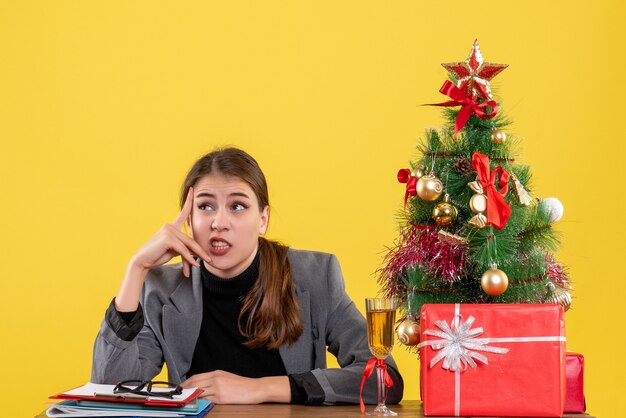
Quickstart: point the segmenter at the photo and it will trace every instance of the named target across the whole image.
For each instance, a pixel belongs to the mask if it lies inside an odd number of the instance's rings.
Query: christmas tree
[[[508,123],[492,94],[490,81],[508,65],[485,63],[476,40],[466,61],[443,64],[453,81],[446,81],[440,91],[452,100],[432,105],[442,107],[448,125],[439,130],[428,129],[418,148],[421,158],[398,172],[398,181],[406,185],[399,238],[393,248],[389,249],[379,276],[386,295],[398,298],[406,316],[397,329],[399,340],[408,346],[419,343],[419,325],[416,320],[424,303],[560,303],[566,310],[571,306],[570,281],[564,268],[553,255],[559,245],[559,236],[552,225],[562,217],[563,208],[557,198],[541,199],[532,196],[531,173],[529,167],[517,162],[516,146],[519,142],[506,131]]]

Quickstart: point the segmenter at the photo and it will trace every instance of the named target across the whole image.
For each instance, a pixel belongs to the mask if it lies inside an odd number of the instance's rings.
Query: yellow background
[[[385,246],[392,244],[397,232],[396,215],[402,204],[403,186],[395,182],[396,171],[418,156],[414,147],[425,128],[443,125],[438,109],[416,106],[445,100],[437,91],[447,76],[440,63],[465,59],[476,37],[487,61],[511,64],[494,82],[505,112],[515,123],[508,129],[523,138],[522,160],[532,166],[536,196],[561,198],[566,214],[557,227],[565,234],[559,259],[569,266],[575,286],[575,306],[567,315],[568,348],[586,355],[586,389],[589,411],[601,418],[618,417],[617,401],[624,389],[624,305],[626,285],[623,271],[624,209],[624,23],[623,2],[602,0],[592,2],[330,1],[228,1],[174,2],[152,1],[3,1],[0,7],[0,243],[1,264],[0,343],[2,416],[31,416],[45,409],[48,395],[85,383],[89,379],[92,343],[105,309],[118,288],[128,257],[164,223],[176,217],[179,185],[192,161],[216,145],[235,144],[257,157],[268,177],[273,208],[269,236],[299,248],[333,252],[340,258],[350,294],[362,310],[363,298],[377,294],[375,275]],[[405,399],[418,399],[417,358],[398,345],[395,352],[406,381]]]

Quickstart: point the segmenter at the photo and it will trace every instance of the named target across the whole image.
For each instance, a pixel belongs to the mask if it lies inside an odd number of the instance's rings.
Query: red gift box
[[[555,304],[532,305],[496,304],[425,304],[421,311],[421,341],[420,346],[422,399],[425,416],[523,416],[560,417],[563,413],[565,390],[565,342],[563,308]]]
[[[586,406],[584,394],[584,356],[578,353],[566,352],[566,392],[564,412],[571,413],[584,413],[586,410]]]

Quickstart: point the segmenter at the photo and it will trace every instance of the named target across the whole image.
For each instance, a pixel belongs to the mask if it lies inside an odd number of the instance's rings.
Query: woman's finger
[[[191,376],[190,378],[180,384],[180,386],[184,388],[197,387],[203,387],[207,385],[210,380],[210,372],[206,372]]]
[[[176,234],[177,238],[184,243],[187,248],[193,253],[204,260],[208,263],[211,263],[211,258],[206,252],[194,239],[183,233],[177,230]]]
[[[183,269],[183,273],[186,278],[189,278],[190,276],[190,265],[183,257],[182,261]]]
[[[186,197],[185,203],[181,211],[172,223],[177,229],[181,229],[185,222],[190,216],[193,205],[193,187],[190,187]]]
[[[171,250],[179,254],[183,260],[187,262],[191,265],[198,267],[200,266],[194,257],[194,256],[187,246],[180,240],[175,240],[177,241],[172,242],[170,246]]]

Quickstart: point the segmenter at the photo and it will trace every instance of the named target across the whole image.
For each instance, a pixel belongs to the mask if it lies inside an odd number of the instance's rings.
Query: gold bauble
[[[423,168],[417,168],[417,169],[413,171],[412,176],[416,177],[418,179],[422,177],[425,173]]]
[[[449,195],[445,193],[444,201],[439,203],[434,207],[433,212],[433,217],[437,224],[437,225],[442,226],[450,225],[452,223],[456,220],[458,213],[457,209],[449,202]]]
[[[484,292],[491,296],[497,296],[503,293],[507,290],[509,282],[507,275],[501,270],[496,268],[491,268],[482,275],[481,280],[481,286]]]
[[[506,140],[506,134],[503,130],[494,129],[491,135],[491,140],[496,144],[503,144]]]
[[[403,344],[409,346],[414,346],[420,343],[420,324],[416,321],[412,315],[408,315],[396,328],[396,333],[399,341]]]
[[[416,190],[417,194],[422,200],[429,201],[435,201],[440,197],[443,190],[443,184],[435,175],[429,174],[421,177],[418,181],[416,185]]]
[[[551,281],[547,284],[551,294],[548,299],[548,302],[552,303],[559,304],[564,307],[564,312],[566,312],[570,309],[572,302],[572,297],[569,291],[569,289],[565,289],[560,287],[556,287]]]
[[[553,300],[556,304],[557,303],[564,307],[564,312],[567,312],[570,308],[572,303],[572,299],[571,295],[568,290],[567,290],[560,288],[554,292]]]
[[[486,211],[487,207],[487,199],[486,195],[479,193],[473,195],[470,199],[469,205],[471,210],[475,213],[482,213]]]

